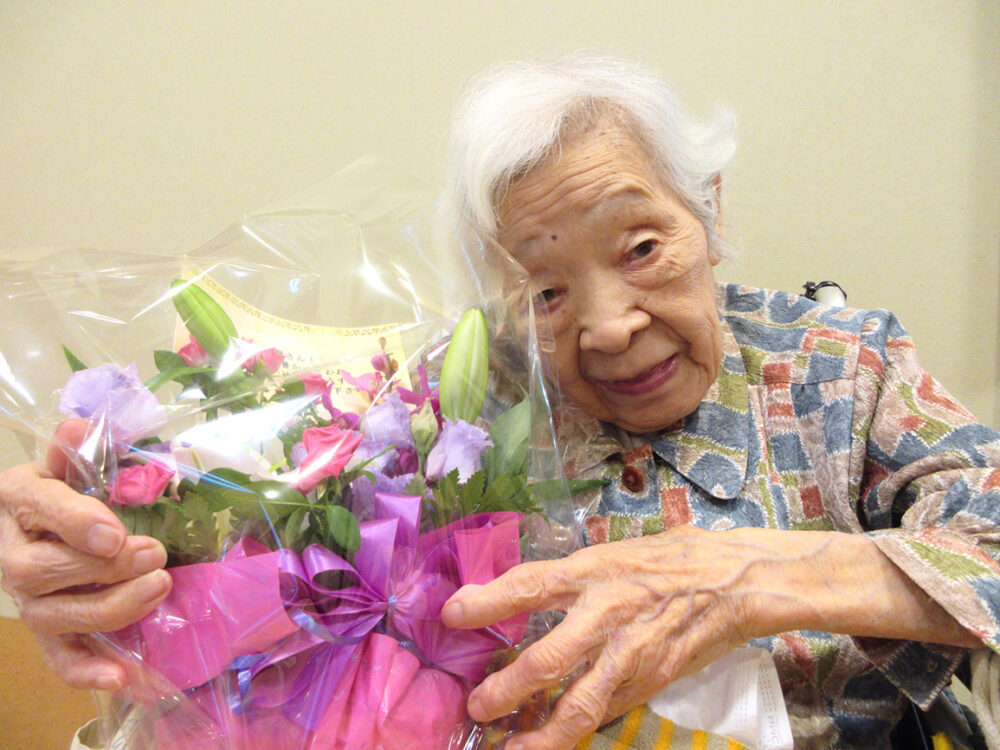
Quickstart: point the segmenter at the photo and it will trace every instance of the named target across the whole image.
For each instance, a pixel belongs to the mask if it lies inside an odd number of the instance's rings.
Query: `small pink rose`
[[[262,364],[269,374],[275,374],[280,368],[285,357],[273,347],[261,349],[255,349],[251,346],[253,342],[252,339],[241,340],[241,348],[243,352],[249,355],[244,360],[241,366],[246,372],[251,373],[254,371],[258,363]]]
[[[131,466],[120,469],[110,489],[108,502],[112,505],[120,505],[131,506],[148,504],[153,502],[161,495],[175,473],[162,464],[152,460],[149,464]]]
[[[330,392],[331,384],[319,374],[311,373],[303,375],[299,378],[303,384],[305,394],[309,396],[322,396]]]
[[[181,356],[188,365],[192,367],[204,367],[211,364],[211,359],[208,354],[194,338],[190,336],[190,343],[181,348],[177,353]]]
[[[298,467],[299,477],[293,485],[299,491],[305,493],[312,491],[323,479],[331,476],[336,477],[353,455],[362,438],[361,433],[341,429],[334,425],[327,427],[315,427],[304,430],[301,444],[304,449],[304,457]]]

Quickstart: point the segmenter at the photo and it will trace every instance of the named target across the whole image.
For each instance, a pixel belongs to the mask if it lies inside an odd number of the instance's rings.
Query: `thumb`
[[[47,449],[46,458],[46,467],[53,477],[65,481],[69,467],[68,453],[74,451],[81,445],[86,436],[89,426],[89,421],[79,418],[74,418],[63,421],[57,428],[55,434]]]

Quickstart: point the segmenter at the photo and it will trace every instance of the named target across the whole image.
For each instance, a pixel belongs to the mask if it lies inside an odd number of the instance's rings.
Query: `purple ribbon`
[[[228,708],[240,714],[257,707],[277,709],[290,720],[312,732],[322,725],[335,696],[351,690],[345,681],[369,682],[368,674],[386,665],[359,663],[362,654],[391,653],[382,648],[369,650],[365,644],[372,635],[391,636],[400,648],[417,656],[423,666],[447,672],[469,685],[482,679],[495,651],[522,639],[527,616],[513,618],[488,629],[461,631],[448,629],[439,621],[443,603],[463,584],[488,582],[520,561],[519,513],[493,513],[471,516],[420,536],[421,497],[376,492],[374,519],[360,524],[361,546],[352,563],[316,544],[297,555],[286,549],[272,552],[253,540],[243,539],[220,561],[170,569],[175,585],[164,604],[139,624],[145,661],[182,690],[192,690],[226,672],[235,673],[235,686]],[[331,576],[348,583],[342,589],[329,586]]]

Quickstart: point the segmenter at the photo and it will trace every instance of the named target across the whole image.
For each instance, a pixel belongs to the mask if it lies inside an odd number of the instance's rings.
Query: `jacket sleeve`
[[[885,311],[873,311],[865,319],[862,330],[856,383],[851,491],[863,524],[882,552],[940,605],[987,646],[1000,652],[1000,433],[980,423],[918,365],[912,341],[894,317]],[[893,683],[919,705],[926,707],[947,683],[965,650],[937,645],[875,639],[858,639],[860,646]]]

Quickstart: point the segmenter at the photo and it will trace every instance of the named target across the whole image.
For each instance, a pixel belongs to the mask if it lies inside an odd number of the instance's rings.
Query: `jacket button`
[[[629,491],[636,494],[642,490],[644,484],[642,475],[635,467],[628,466],[623,469],[621,478],[623,486]]]

